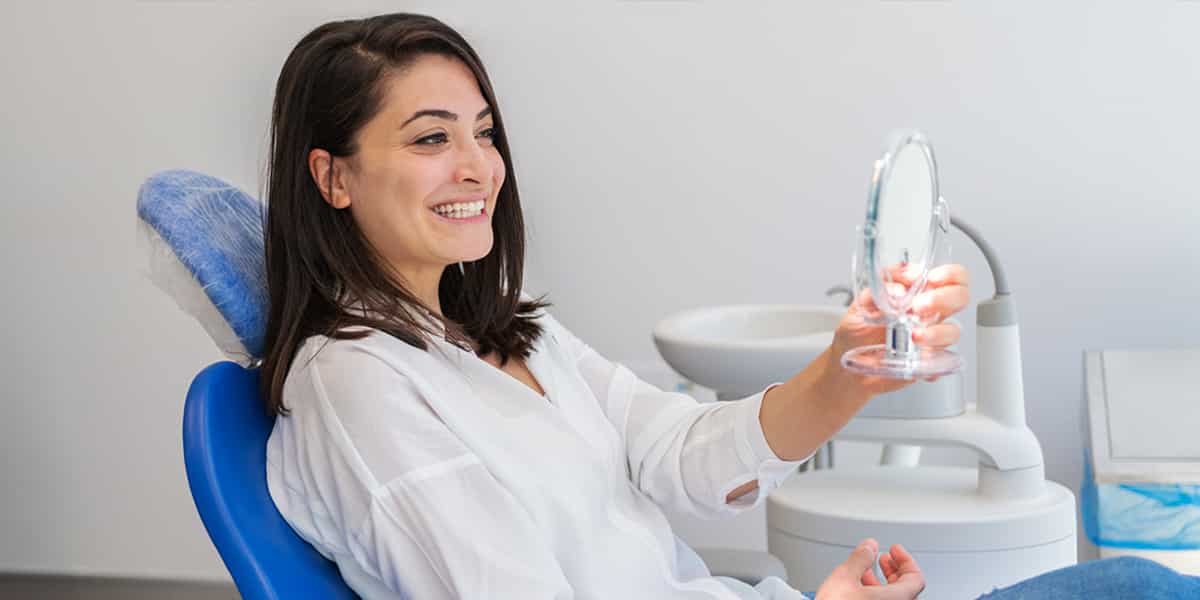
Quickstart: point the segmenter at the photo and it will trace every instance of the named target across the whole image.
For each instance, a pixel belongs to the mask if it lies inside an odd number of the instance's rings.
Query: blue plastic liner
[[[1188,484],[1109,484],[1096,482],[1089,451],[1084,452],[1084,476],[1081,492],[1081,516],[1087,537],[1098,546],[1148,550],[1200,550],[1200,485]]]

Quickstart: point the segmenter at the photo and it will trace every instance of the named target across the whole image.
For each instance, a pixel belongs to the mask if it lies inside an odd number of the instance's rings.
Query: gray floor
[[[232,584],[92,577],[77,577],[0,574],[0,599],[25,600],[41,599],[54,600],[158,600],[162,599],[181,600],[239,600],[240,596]]]

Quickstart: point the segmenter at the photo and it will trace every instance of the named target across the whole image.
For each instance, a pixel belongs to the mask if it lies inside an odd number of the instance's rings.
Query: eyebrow
[[[425,109],[418,111],[401,124],[401,128],[421,117],[430,116],[447,120],[454,121],[458,120],[458,114],[446,110],[438,109]],[[492,107],[486,107],[477,114],[475,120],[480,120],[492,113]]]

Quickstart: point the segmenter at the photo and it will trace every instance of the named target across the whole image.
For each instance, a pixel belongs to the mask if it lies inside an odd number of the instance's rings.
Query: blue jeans
[[[1183,575],[1156,562],[1141,558],[1122,557],[1091,561],[1045,573],[1002,589],[997,589],[978,598],[977,600],[1077,600],[1200,599],[1200,577]],[[807,597],[816,598],[815,592],[808,592]]]
[[[1183,575],[1156,562],[1141,558],[1127,556],[1086,562],[1043,574],[981,596],[978,600],[1058,600],[1077,599],[1100,600],[1131,599],[1175,599],[1200,598],[1200,577]]]

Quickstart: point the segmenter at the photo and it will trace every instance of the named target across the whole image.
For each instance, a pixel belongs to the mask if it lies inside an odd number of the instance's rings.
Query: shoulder
[[[321,371],[338,370],[347,368],[377,370],[385,368],[403,376],[419,376],[422,370],[428,370],[429,362],[448,356],[447,345],[443,340],[430,340],[424,349],[413,346],[383,331],[366,327],[346,328],[345,333],[359,333],[362,337],[350,338],[338,338],[321,335],[311,336],[302,344],[293,363],[293,370],[314,367]]]
[[[381,331],[363,328],[361,332],[365,336],[355,339],[347,339],[318,335],[311,336],[303,342],[297,352],[289,373],[289,378],[316,371],[322,373],[334,372],[345,369],[364,368],[374,370],[383,367],[397,367],[399,356],[386,340],[390,337]]]
[[[426,351],[411,346],[379,330],[365,330],[366,335],[358,339],[340,339],[319,335],[308,338],[299,349],[286,378],[283,392],[285,405],[290,410],[314,410],[327,416],[345,417],[350,413],[377,411],[389,406],[393,410],[418,401],[427,387],[425,380],[431,369]]]
[[[534,321],[542,327],[542,335],[558,346],[573,359],[578,360],[593,350],[579,338],[558,319],[543,308],[538,310],[534,316]]]

